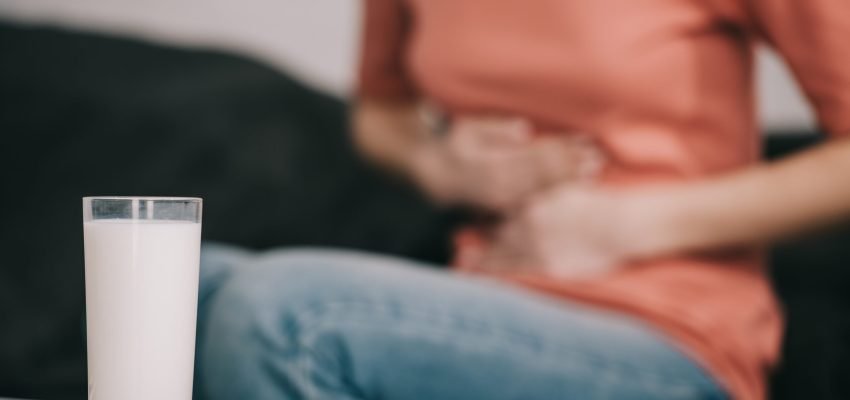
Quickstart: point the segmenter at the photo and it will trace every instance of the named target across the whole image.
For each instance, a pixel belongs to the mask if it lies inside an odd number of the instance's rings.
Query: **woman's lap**
[[[716,386],[700,369],[665,342],[661,336],[632,318],[573,303],[549,299],[501,283],[424,268],[410,261],[355,252],[323,250],[288,250],[254,254],[221,246],[206,246],[202,256],[201,305],[199,315],[198,385],[195,389],[210,399],[495,399],[614,398],[619,399],[724,398]]]

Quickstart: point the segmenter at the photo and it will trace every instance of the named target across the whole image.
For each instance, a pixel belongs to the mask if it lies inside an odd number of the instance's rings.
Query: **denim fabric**
[[[722,399],[727,397],[710,377],[651,328],[630,317],[577,303],[544,297],[507,284],[428,268],[407,260],[348,251],[309,249],[255,253],[218,245],[205,245],[202,255],[196,394],[198,398],[230,400],[301,399],[380,400],[486,399],[490,400],[579,399]]]

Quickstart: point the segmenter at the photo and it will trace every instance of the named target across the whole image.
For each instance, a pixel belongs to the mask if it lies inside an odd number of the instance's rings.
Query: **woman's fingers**
[[[469,137],[477,146],[488,149],[496,150],[505,148],[510,149],[527,144],[532,139],[533,129],[530,123],[523,119],[517,118],[509,118],[487,117],[489,118],[471,119],[465,122]]]
[[[605,155],[589,136],[571,134],[569,135],[547,136],[539,139],[535,144],[537,148],[537,158],[536,163],[541,170],[540,174],[547,185],[552,185],[572,181],[583,183],[595,180],[605,165]]]
[[[521,198],[540,188],[539,179],[530,142],[531,128],[525,121],[518,119],[483,118],[458,120],[448,139],[448,144],[454,159],[454,172],[463,183],[459,188],[461,197],[467,199],[469,203],[496,211],[500,211],[516,206]]]
[[[480,118],[459,118],[453,121],[452,128],[445,140],[446,152],[450,157],[446,180],[456,182],[456,198],[465,203],[499,212],[503,212],[521,205],[523,201],[533,194],[565,182],[581,183],[594,180],[605,163],[602,153],[587,135],[542,133],[538,135],[534,134],[533,127],[526,120],[515,118],[484,117]]]

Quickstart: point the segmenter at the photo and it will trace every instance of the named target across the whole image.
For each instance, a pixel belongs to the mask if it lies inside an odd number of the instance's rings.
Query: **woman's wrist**
[[[687,214],[694,212],[693,205],[686,201],[682,191],[688,189],[650,189],[625,195],[627,199],[622,206],[625,239],[623,244],[627,257],[634,259],[644,259],[674,254],[688,250],[689,234],[687,224]]]

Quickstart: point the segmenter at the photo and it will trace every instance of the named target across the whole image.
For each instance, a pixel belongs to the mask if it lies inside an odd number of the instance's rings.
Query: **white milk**
[[[84,223],[86,287],[89,400],[191,400],[192,394],[201,223],[173,221],[96,220]]]

